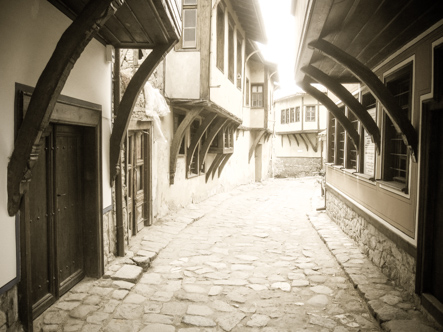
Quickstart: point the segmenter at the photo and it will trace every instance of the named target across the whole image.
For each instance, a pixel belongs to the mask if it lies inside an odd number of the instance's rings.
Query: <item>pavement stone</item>
[[[35,321],[40,331],[193,332],[227,331],[238,332],[289,332],[296,331],[347,332],[403,331],[436,331],[404,296],[400,290],[393,288],[386,277],[368,261],[351,239],[344,235],[324,213],[315,211],[315,203],[320,191],[316,178],[278,179],[240,186],[228,193],[217,194],[198,204],[194,204],[162,218],[132,237],[125,257],[116,257],[106,268],[105,277],[97,280],[88,278],[74,287]]]

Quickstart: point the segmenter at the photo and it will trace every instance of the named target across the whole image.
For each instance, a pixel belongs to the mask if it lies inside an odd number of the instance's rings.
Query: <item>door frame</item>
[[[89,203],[85,207],[85,223],[91,226],[85,234],[85,243],[89,243],[85,251],[85,261],[84,270],[87,277],[100,278],[104,273],[103,229],[102,202],[103,191],[102,180],[102,129],[101,125],[102,111],[101,105],[65,96],[60,96],[55,106],[49,123],[82,126],[85,130],[85,139],[90,144],[85,144],[85,158],[92,161],[89,173],[85,175],[89,181],[85,181],[84,190],[86,194],[85,201]],[[27,183],[22,182],[23,196],[21,203],[20,211],[17,215],[20,226],[20,258],[21,279],[18,286],[19,310],[19,316],[25,330],[32,331],[34,321],[31,296],[31,278],[30,229],[25,222],[20,222],[21,216],[25,220],[29,220],[29,202],[30,198],[27,191]],[[15,121],[15,135],[17,134],[34,88],[20,84],[16,84]]]

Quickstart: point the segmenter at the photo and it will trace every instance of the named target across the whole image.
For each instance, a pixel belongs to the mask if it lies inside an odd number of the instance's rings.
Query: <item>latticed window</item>
[[[183,0],[183,25],[182,48],[196,48],[197,44],[197,0]]]
[[[263,107],[263,85],[256,85],[252,84],[251,86],[252,92],[252,107],[259,108]]]
[[[295,110],[296,109],[292,108],[290,110],[290,123],[294,123],[295,121]]]
[[[295,120],[296,122],[300,122],[300,107],[296,107],[295,114]]]
[[[357,170],[357,151],[349,135],[347,137],[346,145],[347,144],[346,148],[347,152],[346,156],[346,168],[351,169]],[[356,116],[348,109],[348,118],[352,124],[352,125],[357,132],[358,132],[358,128],[359,122]]]
[[[286,122],[286,110],[282,109],[281,112],[281,124],[285,124]]]
[[[306,106],[306,112],[305,121],[308,122],[314,122],[316,120],[315,113],[315,106]]]
[[[397,182],[403,191],[407,191],[408,174],[409,164],[409,156],[407,147],[403,141],[402,137],[387,114],[385,113],[384,119],[385,127],[384,125],[385,138],[384,145],[385,149],[384,158],[384,169],[383,178],[384,180]],[[387,87],[398,103],[404,115],[410,120],[411,107],[412,73],[412,65],[408,65],[387,79],[386,83]]]

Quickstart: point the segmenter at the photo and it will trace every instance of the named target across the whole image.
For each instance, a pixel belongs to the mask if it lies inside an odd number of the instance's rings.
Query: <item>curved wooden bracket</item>
[[[350,121],[345,115],[331,99],[325,94],[309,84],[307,81],[303,80],[303,81],[297,83],[305,92],[309,94],[316,99],[326,107],[335,117],[347,132],[353,143],[358,154],[360,152],[359,145],[360,137]]]
[[[203,109],[204,108],[195,109],[188,111],[185,117],[178,127],[175,133],[171,144],[170,153],[170,185],[174,184],[174,180],[176,169],[176,165],[181,143],[185,135],[186,131],[194,120],[196,119]]]
[[[292,146],[292,141],[291,143],[290,135],[288,135],[289,146]],[[283,134],[282,138],[284,136]]]
[[[266,132],[266,130],[260,130],[256,135],[256,136],[252,145],[250,148],[249,152],[248,163],[250,163],[251,158],[258,144],[258,143],[263,136]]]
[[[212,113],[206,117],[198,128],[196,133],[188,149],[187,150],[187,154],[186,169],[189,169],[191,161],[196,149],[198,144],[203,136],[203,135],[207,129],[217,116],[217,114],[216,113]]]
[[[151,75],[160,62],[175,43],[175,41],[168,44],[160,45],[154,48],[141,65],[130,81],[119,105],[110,140],[110,180],[112,185],[118,170],[117,167],[120,157],[120,153],[128,128],[135,103],[140,92]]]
[[[401,133],[403,141],[410,151],[413,161],[416,162],[418,154],[418,136],[416,131],[407,117],[402,111],[402,109],[387,88],[377,76],[368,68],[356,59],[339,48],[324,40],[320,39],[310,43],[309,46],[315,48],[342,65],[355,75],[360,81],[364,83],[379,102],[381,103],[387,114]]]
[[[297,144],[297,146],[300,146],[298,139],[297,140],[296,134],[293,134],[293,136]]]
[[[218,173],[219,178],[222,172],[224,167],[230,158],[233,154],[233,153],[229,154],[226,154],[225,157],[219,167],[218,172]]]
[[[306,141],[302,134],[299,134],[300,137],[305,145],[306,149],[306,151],[309,151],[309,146]]]
[[[199,161],[199,169],[201,169],[202,165],[205,161],[208,152],[211,144],[216,137],[220,130],[227,124],[228,120],[227,118],[219,118],[215,123],[212,129],[208,133],[208,137],[207,137],[205,142],[201,148],[200,150]]]
[[[30,178],[31,169],[38,157],[38,151],[37,146],[42,135],[49,123],[56,102],[74,65],[90,41],[105,23],[121,5],[123,1],[105,0],[95,0],[89,2],[77,17],[61,36],[51,57],[39,78],[34,91],[26,114],[15,141],[15,146],[8,167],[8,181],[7,185],[8,195],[8,213],[11,217],[18,212],[21,198],[20,182]]]
[[[221,153],[219,153],[219,155],[218,153],[213,161],[212,161],[211,165],[206,174],[206,179],[205,177],[206,183],[211,175],[213,179],[216,170],[226,155]]]
[[[318,148],[318,142],[316,136],[315,139],[315,145],[313,142],[309,137],[309,134],[306,133],[304,134],[306,139],[311,146],[314,152],[317,152]]]
[[[354,114],[361,122],[361,123],[375,144],[378,152],[380,152],[380,131],[375,121],[360,102],[342,85],[320,70],[310,65],[301,69],[305,73],[312,78],[324,86],[340,99]]]

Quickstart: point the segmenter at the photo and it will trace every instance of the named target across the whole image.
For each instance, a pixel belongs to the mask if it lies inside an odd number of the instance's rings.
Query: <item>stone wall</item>
[[[327,212],[331,219],[339,225],[342,230],[356,242],[364,254],[366,254],[375,265],[381,268],[382,272],[395,283],[395,285],[400,287],[407,291],[410,295],[414,295],[415,289],[416,259],[400,248],[372,225],[368,220],[368,218],[361,215],[356,212],[337,195],[330,190],[326,190],[326,206]]]
[[[321,157],[276,157],[274,165],[274,177],[279,178],[285,178],[294,177],[294,178],[317,175],[321,168]]]
[[[14,286],[13,288],[0,295],[0,332],[4,332],[8,331],[9,332],[22,331],[21,325],[18,319],[18,303],[17,286]]]

